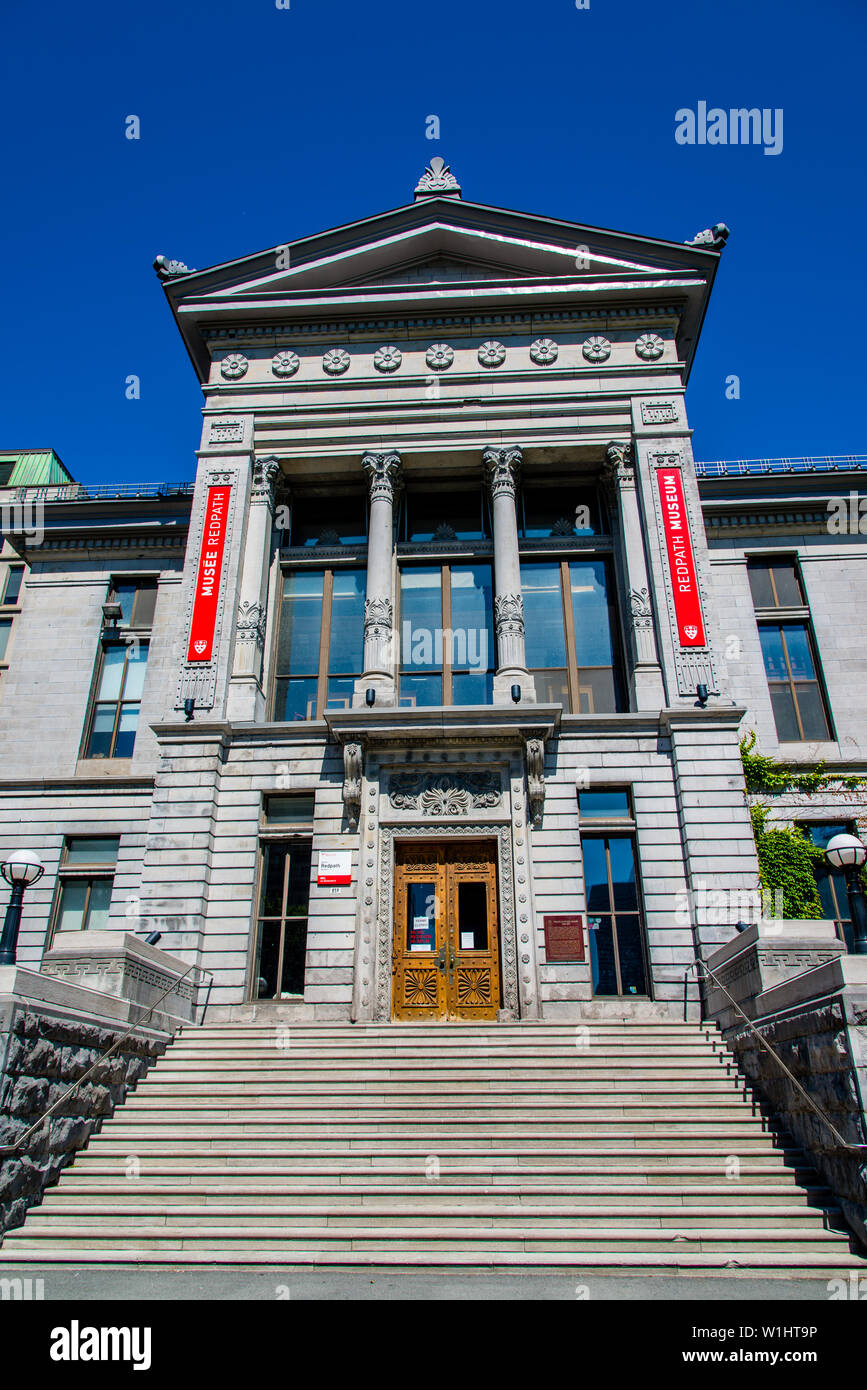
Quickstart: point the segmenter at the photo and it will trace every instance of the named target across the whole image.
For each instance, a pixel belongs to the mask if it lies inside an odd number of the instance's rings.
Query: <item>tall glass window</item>
[[[845,943],[849,953],[854,953],[854,935],[845,876],[842,872],[832,870],[828,862],[815,862],[813,868],[824,916],[835,921],[838,934]],[[857,834],[856,828],[852,822],[836,823],[810,822],[801,825],[811,843],[824,851],[832,837],[842,833]]]
[[[593,989],[596,995],[646,995],[647,978],[636,874],[634,843],[631,835],[582,835],[582,841]]]
[[[400,704],[406,706],[463,705],[491,703],[496,656],[493,623],[493,578],[490,564],[465,564],[440,566],[406,566],[401,569],[399,619],[400,643]]]
[[[363,669],[363,618],[367,574],[361,569],[289,571],[284,576],[275,670],[274,720],[288,722],[320,718],[325,709],[351,708],[354,681]]]
[[[796,558],[787,555],[749,560],[748,572],[769,691],[778,737],[781,742],[826,740],[832,737],[811,627],[810,613]]]
[[[114,579],[107,598],[120,607],[120,616],[110,620],[104,627],[97,666],[95,687],[87,724],[83,756],[89,758],[130,758],[133,753],[140,712],[149,648],[149,639],[154,620],[158,588],[155,576],[138,579]]]
[[[623,708],[622,683],[615,631],[614,586],[609,562],[600,556],[571,561],[527,561],[520,566],[525,615],[526,661],[535,681],[539,701],[564,703],[574,713],[612,712]]]
[[[70,837],[65,840],[61,858],[52,934],[60,931],[99,930],[107,927],[119,844],[118,837]]]

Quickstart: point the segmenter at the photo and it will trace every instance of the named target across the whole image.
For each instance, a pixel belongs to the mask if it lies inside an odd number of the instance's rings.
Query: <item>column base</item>
[[[636,711],[662,709],[667,705],[661,668],[656,663],[636,664],[630,681],[633,707]]]
[[[264,722],[266,701],[260,684],[255,676],[231,676],[227,696],[227,719],[231,722]]]
[[[354,687],[352,705],[352,709],[365,708],[367,703],[366,696],[368,689],[373,689],[376,693],[375,707],[394,707],[397,703],[397,696],[396,683],[392,675],[379,672],[364,674],[358,678]]]
[[[534,680],[527,670],[520,668],[505,668],[495,674],[493,684],[493,704],[502,706],[514,703],[512,697],[512,686],[517,685],[521,692],[521,703],[530,704],[536,704],[536,694]]]

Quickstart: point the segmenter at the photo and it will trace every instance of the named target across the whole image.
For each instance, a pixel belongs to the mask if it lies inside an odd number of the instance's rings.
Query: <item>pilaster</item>
[[[524,611],[520,572],[520,561],[515,501],[518,474],[522,459],[520,447],[489,447],[484,451],[483,461],[492,504],[494,551],[494,614],[498,659],[493,690],[493,704],[500,705],[511,703],[511,686],[518,685],[523,703],[536,703],[534,682],[526,667]]]

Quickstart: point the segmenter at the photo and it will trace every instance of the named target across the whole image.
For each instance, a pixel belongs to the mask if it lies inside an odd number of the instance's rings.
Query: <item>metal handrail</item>
[[[776,1062],[802,1097],[832,1133],[838,1145],[845,1150],[862,1155],[867,1149],[867,1144],[852,1144],[843,1137],[830,1118],[805,1089],[777,1053],[764,1038],[706,962],[698,958],[687,968],[684,977],[684,990],[691,970],[700,968],[704,969],[763,1047]]]
[[[194,971],[198,970],[203,975],[208,975],[213,982],[213,972],[193,964],[179,977],[168,986],[142,1017],[137,1020],[128,1029],[113,1045],[93,1063],[83,1075],[70,1085],[58,1099],[45,1111],[43,1115],[23,1132],[13,1144],[0,1146],[0,1158],[10,1156],[20,1151],[29,1139],[88,1077],[92,1075],[153,1013],[166,996],[174,990]]]

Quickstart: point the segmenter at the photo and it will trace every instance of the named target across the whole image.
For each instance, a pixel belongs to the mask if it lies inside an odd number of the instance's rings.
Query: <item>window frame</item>
[[[119,856],[121,835],[110,831],[84,834],[77,832],[64,836],[57,872],[45,949],[49,950],[53,944],[57,933],[64,888],[65,884],[77,881],[85,881],[87,885],[82,921],[81,932],[88,931],[86,924],[94,882],[99,881],[110,881],[109,906],[110,911]],[[117,853],[107,872],[106,860],[79,863],[70,866],[67,861],[71,841],[110,839],[117,841]]]
[[[453,568],[485,565],[490,570],[492,605],[490,636],[493,653],[493,664],[485,668],[485,675],[495,675],[497,668],[497,649],[496,626],[493,614],[493,601],[496,594],[496,585],[493,557],[489,554],[478,556],[451,555],[446,559],[438,559],[433,555],[421,555],[414,557],[404,554],[397,566],[395,593],[395,630],[400,636],[402,619],[401,603],[402,593],[401,577],[404,571],[421,568],[440,569],[440,620],[443,634],[452,632],[452,589],[451,576]],[[441,667],[427,669],[419,674],[441,677],[441,704],[429,706],[401,705],[401,677],[413,671],[403,671],[404,660],[399,661],[395,672],[397,708],[465,708],[469,706],[455,706],[453,699],[453,681],[455,674],[461,675],[470,668],[455,666],[452,660],[454,653],[452,641],[447,652],[443,641]],[[402,658],[402,637],[400,637],[400,649]]]
[[[787,675],[785,680],[772,679],[767,672],[762,652],[762,663],[778,743],[807,743],[836,741],[836,733],[812,618],[798,552],[769,553],[745,553],[747,573],[760,645],[762,629],[778,628]],[[815,685],[825,720],[826,730],[824,737],[808,736],[805,732],[796,687],[799,682],[793,675],[785,631],[786,624],[801,624],[815,674],[813,681],[799,683]],[[749,569],[768,565],[770,585],[774,598],[778,598],[777,588],[773,566],[790,563],[803,601],[798,605],[758,606],[753,597]],[[800,738],[794,740],[781,738],[777,723],[772,693],[774,688],[787,688]]]
[[[366,563],[359,563],[358,556],[350,554],[345,560],[310,556],[310,564],[301,564],[294,560],[281,559],[279,574],[279,591],[276,597],[276,621],[272,623],[273,635],[270,657],[269,697],[266,717],[269,722],[288,724],[311,724],[323,721],[328,705],[328,679],[358,679],[363,673],[363,653],[361,671],[354,673],[331,672],[329,666],[333,605],[334,576],[339,572],[356,571],[365,577],[365,603],[367,570]],[[322,612],[319,639],[318,670],[306,676],[300,675],[296,678],[317,679],[316,708],[312,718],[298,721],[281,719],[277,714],[278,683],[294,678],[289,673],[281,675],[277,668],[286,579],[290,574],[323,573]],[[339,712],[335,705],[332,712]]]
[[[144,645],[147,649],[141,695],[137,701],[127,701],[128,705],[138,703],[140,716],[144,700],[144,689],[159,595],[160,573],[131,574],[113,574],[110,579],[105,603],[116,602],[120,586],[136,585],[129,625],[102,626],[89,696],[87,713],[79,753],[79,761],[97,761],[103,763],[114,761],[118,732],[129,665],[129,652]],[[106,654],[109,649],[118,646],[125,647],[123,671],[113,721],[109,752],[104,755],[93,755],[89,751],[98,706],[112,703],[99,700],[99,690],[105,665]],[[154,592],[152,622],[147,626],[135,626],[139,604],[139,591]],[[134,754],[140,723],[137,718],[132,750],[119,761],[128,761]],[[106,634],[116,630],[119,636],[107,640]]]
[[[592,717],[597,713],[619,713],[629,711],[621,625],[617,568],[610,548],[589,547],[578,550],[547,552],[537,550],[520,553],[520,567],[549,563],[558,565],[561,597],[561,613],[564,629],[566,656],[566,678],[570,707],[568,713],[580,717]],[[613,639],[613,666],[598,667],[578,664],[570,569],[570,564],[589,560],[602,560],[606,573],[608,609]],[[587,688],[580,684],[579,672],[584,671],[609,671],[613,673],[616,698],[614,711],[582,711],[580,702],[581,692]],[[527,666],[530,674],[560,671],[559,667]]]
[[[261,998],[256,991],[257,982],[255,969],[258,952],[260,928],[263,920],[274,921],[273,916],[265,919],[260,911],[263,891],[267,846],[286,846],[291,849],[292,843],[302,843],[310,847],[311,860],[308,887],[308,910],[305,919],[305,931],[309,931],[310,913],[310,901],[312,894],[315,850],[313,846],[315,807],[315,788],[293,790],[272,794],[277,800],[295,797],[313,800],[313,814],[309,821],[287,822],[271,822],[268,818],[268,795],[263,794],[258,826],[257,867],[252,906],[247,994],[248,1002],[266,1005],[284,1003],[279,993],[272,999]],[[288,887],[287,876],[291,861],[288,857],[284,863],[284,872],[280,924],[280,947],[277,965],[277,981],[281,983],[285,943],[286,921],[298,922],[299,918],[287,918],[285,912]],[[300,996],[293,994],[292,999],[304,998],[304,990]],[[305,945],[305,987],[306,983],[306,958],[307,948]]]

